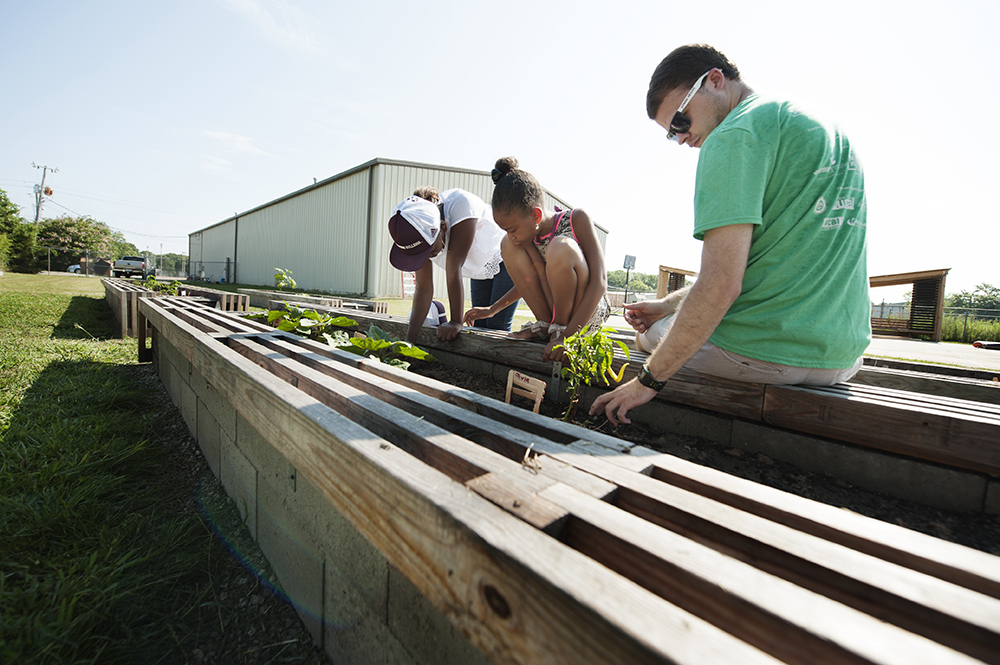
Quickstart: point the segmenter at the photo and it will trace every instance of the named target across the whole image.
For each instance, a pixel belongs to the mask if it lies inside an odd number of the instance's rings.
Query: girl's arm
[[[475,320],[489,318],[495,315],[509,305],[520,299],[520,293],[516,285],[489,307],[476,307],[472,308],[465,313],[464,322],[467,325],[471,325]]]
[[[443,341],[453,340],[461,330],[465,303],[463,282],[461,271],[473,243],[475,236],[478,220],[474,218],[468,218],[454,224],[449,231],[446,264],[446,275],[450,317],[448,323],[439,326],[437,332],[438,338]]]
[[[414,296],[411,305],[411,312],[407,330],[406,341],[415,344],[419,332],[425,321],[433,296],[433,265],[429,259],[415,272]]]

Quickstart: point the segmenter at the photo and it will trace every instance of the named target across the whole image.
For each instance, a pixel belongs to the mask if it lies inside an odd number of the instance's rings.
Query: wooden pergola
[[[669,293],[683,288],[687,277],[696,275],[696,272],[673,268],[661,265],[659,268],[657,288],[657,298],[661,298]]]
[[[872,317],[871,321],[873,333],[913,337],[920,336],[928,336],[935,342],[941,342],[946,277],[950,268],[870,277],[870,286],[875,287],[913,284],[909,319],[893,319]]]

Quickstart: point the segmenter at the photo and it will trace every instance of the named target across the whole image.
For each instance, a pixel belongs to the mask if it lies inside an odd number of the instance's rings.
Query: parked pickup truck
[[[112,277],[129,277],[138,275],[145,279],[147,275],[154,274],[154,270],[151,261],[145,257],[133,256],[125,256],[120,259],[115,260],[112,266]]]

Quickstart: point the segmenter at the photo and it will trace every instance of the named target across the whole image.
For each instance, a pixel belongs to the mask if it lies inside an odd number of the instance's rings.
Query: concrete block
[[[222,447],[221,470],[220,479],[229,497],[233,500],[253,539],[258,540],[257,507],[257,470],[249,460],[228,436],[223,432],[221,436]]]
[[[294,516],[288,512],[280,495],[267,485],[258,484],[258,544],[275,573],[283,590],[318,645],[322,646],[323,634],[324,564],[317,547],[296,522]]]
[[[869,490],[943,509],[976,512],[981,511],[987,489],[984,475],[911,459],[894,454],[783,430],[751,422],[735,420],[732,441],[733,446],[781,460],[811,472],[827,474]]]
[[[391,631],[417,662],[427,665],[442,663],[461,663],[465,665],[487,665],[490,661],[462,635],[460,631],[397,569],[391,566],[389,574],[388,605],[388,624]]]
[[[983,510],[988,514],[1000,514],[1000,478],[990,476],[987,481],[987,487]]]
[[[236,418],[236,445],[258,471],[258,487],[265,484],[271,487],[273,492],[279,492],[283,498],[294,481],[290,476],[294,471],[285,458],[242,416],[237,413]]]
[[[366,615],[359,622],[345,626],[329,623],[325,626],[324,643],[325,651],[334,663],[349,663],[353,665],[429,665],[414,659],[392,633],[388,626],[371,615]],[[464,661],[437,661],[441,663]]]
[[[176,388],[177,395],[173,398],[184,419],[189,431],[196,439],[198,435],[197,418],[197,397],[186,381],[184,381],[181,374],[177,371],[171,379],[172,383]]]
[[[217,421],[201,400],[196,398],[197,417],[196,422],[196,433],[195,437],[212,472],[216,478],[221,478],[221,467],[222,449],[221,430]]]
[[[210,383],[199,373],[195,372],[191,378],[191,386],[203,405],[213,416],[220,426],[230,438],[236,438],[236,422],[237,412],[225,396],[221,395],[214,385]]]

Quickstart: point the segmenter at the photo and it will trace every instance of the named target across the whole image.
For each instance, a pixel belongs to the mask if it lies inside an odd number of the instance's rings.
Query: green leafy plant
[[[151,291],[168,295],[178,295],[178,290],[181,285],[179,281],[175,280],[167,284],[159,282],[154,276],[150,275],[143,284],[144,287]]]
[[[299,308],[285,301],[285,309],[254,313],[250,314],[248,318],[266,321],[269,325],[283,331],[290,332],[335,346],[339,346],[343,344],[330,342],[331,339],[342,339],[334,336],[337,332],[346,339],[348,334],[339,329],[357,326],[357,321],[343,316],[332,317],[328,314],[318,312],[314,310]]]
[[[616,376],[612,370],[612,364],[614,356],[614,346],[618,345],[630,360],[630,351],[623,342],[611,339],[607,333],[614,332],[613,328],[603,327],[592,332],[587,329],[569,336],[562,343],[553,348],[563,348],[568,363],[562,368],[562,377],[566,379],[570,390],[570,402],[561,420],[568,422],[572,420],[575,414],[579,399],[579,390],[582,385],[591,385],[595,382],[609,385],[620,382],[628,363],[623,364]]]
[[[309,309],[303,309],[285,302],[285,309],[251,314],[247,317],[267,321],[269,325],[284,331],[294,333],[364,357],[373,358],[390,365],[408,369],[410,363],[403,358],[432,361],[436,360],[431,354],[410,343],[391,336],[376,326],[372,325],[366,337],[352,337],[342,328],[352,328],[358,325],[357,321],[343,316],[335,317]]]
[[[281,268],[274,268],[278,272],[274,275],[275,285],[279,290],[283,290],[286,287],[293,289],[297,288],[297,282],[292,278],[290,270]]]
[[[367,336],[362,338],[354,337],[347,338],[347,345],[333,344],[343,350],[363,356],[376,359],[384,363],[407,370],[411,363],[403,358],[430,361],[436,360],[430,353],[410,343],[391,336],[376,326],[371,324]]]

